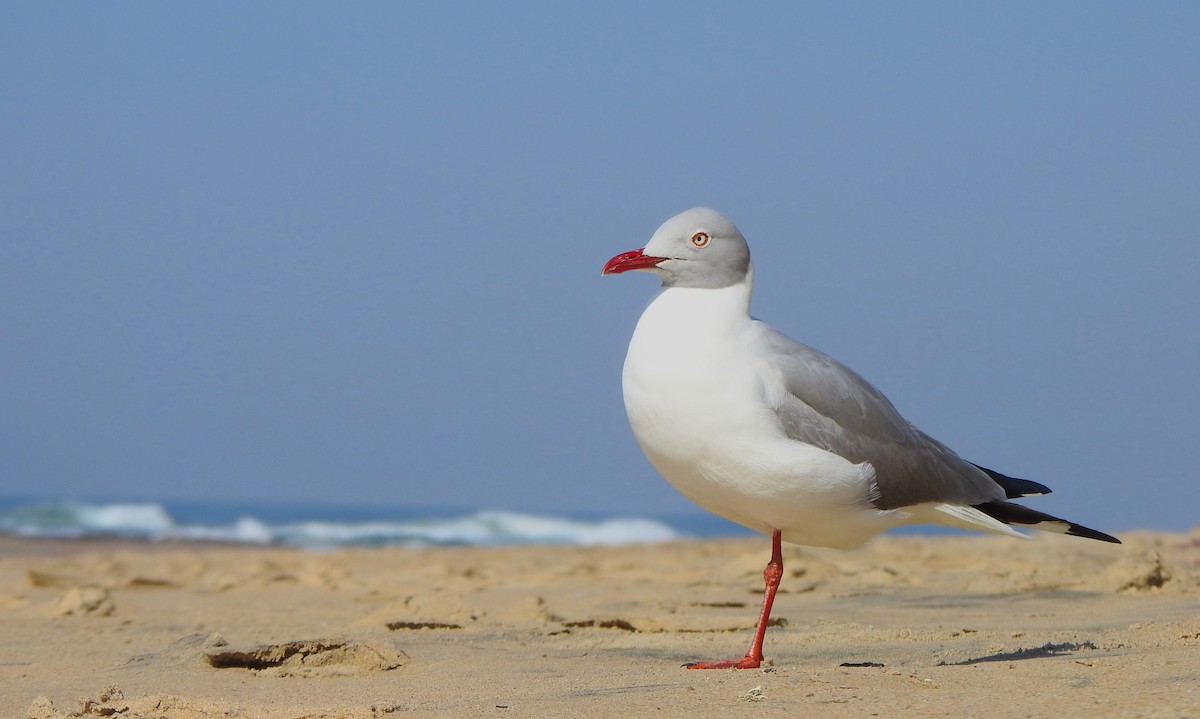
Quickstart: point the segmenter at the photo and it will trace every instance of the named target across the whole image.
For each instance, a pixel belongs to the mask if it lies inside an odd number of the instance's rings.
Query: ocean
[[[468,545],[491,546],[524,544],[611,545],[660,542],[692,537],[747,536],[750,531],[708,514],[665,516],[631,516],[611,517],[562,514],[535,514],[492,509],[475,511],[427,510],[379,507],[335,507],[311,504],[213,502],[69,501],[0,497],[0,533],[30,538],[125,538],[152,541],[219,542],[291,546],[316,549],[333,549],[343,547]]]

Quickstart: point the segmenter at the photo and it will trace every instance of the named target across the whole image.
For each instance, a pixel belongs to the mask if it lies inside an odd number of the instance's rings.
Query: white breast
[[[780,528],[786,541],[829,546],[853,546],[898,521],[888,521],[865,502],[873,473],[869,465],[856,465],[836,455],[786,437],[767,398],[779,395],[780,388],[769,385],[777,375],[763,366],[771,360],[759,339],[761,330],[748,314],[750,281],[719,290],[666,288],[642,315],[631,341],[623,371],[624,398],[633,433],[651,463],[679,491],[707,510],[766,534]]]

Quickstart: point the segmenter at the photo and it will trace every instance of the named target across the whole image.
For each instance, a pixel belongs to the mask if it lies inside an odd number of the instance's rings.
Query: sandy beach
[[[688,541],[625,547],[387,548],[322,552],[239,546],[0,539],[0,717],[266,718],[727,716],[910,717],[1200,717],[1200,535],[1127,533],[1122,546],[1044,535],[1029,542],[997,537],[887,537],[851,552],[786,547],[785,575],[765,649],[769,666],[755,671],[687,671],[687,660],[735,658],[744,652],[756,617],[767,538]]]

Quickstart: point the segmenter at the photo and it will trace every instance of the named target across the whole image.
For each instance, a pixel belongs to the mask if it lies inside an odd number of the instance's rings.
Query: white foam
[[[137,534],[154,535],[169,533],[175,526],[174,521],[163,507],[156,504],[143,503],[139,504],[73,505],[70,507],[75,513],[79,527],[94,532],[109,533],[132,532]]]
[[[199,541],[266,544],[276,541],[275,533],[268,525],[253,517],[241,517],[230,526],[215,526],[197,525],[180,527],[156,538]]]
[[[430,545],[463,544],[467,545],[536,544],[609,545],[672,540],[680,536],[667,525],[649,519],[614,519],[597,522],[587,522],[535,515],[496,511],[486,511],[467,516],[440,520],[351,523],[311,522],[284,525],[278,528],[278,538],[286,543],[304,546],[335,546],[349,544],[397,544]]]

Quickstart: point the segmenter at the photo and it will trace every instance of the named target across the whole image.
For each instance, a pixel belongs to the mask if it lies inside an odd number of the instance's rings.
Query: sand
[[[628,547],[392,548],[330,551],[117,542],[58,542],[0,539],[0,717],[232,718],[773,716],[858,717],[1200,717],[1200,530],[1189,534],[1127,533],[1121,546],[1044,534],[1030,543],[1002,537],[886,537],[853,552],[785,547],[785,577],[765,646],[769,665],[760,670],[690,671],[680,667],[689,660],[735,658],[744,654],[755,619],[769,542],[764,538],[688,541]]]

